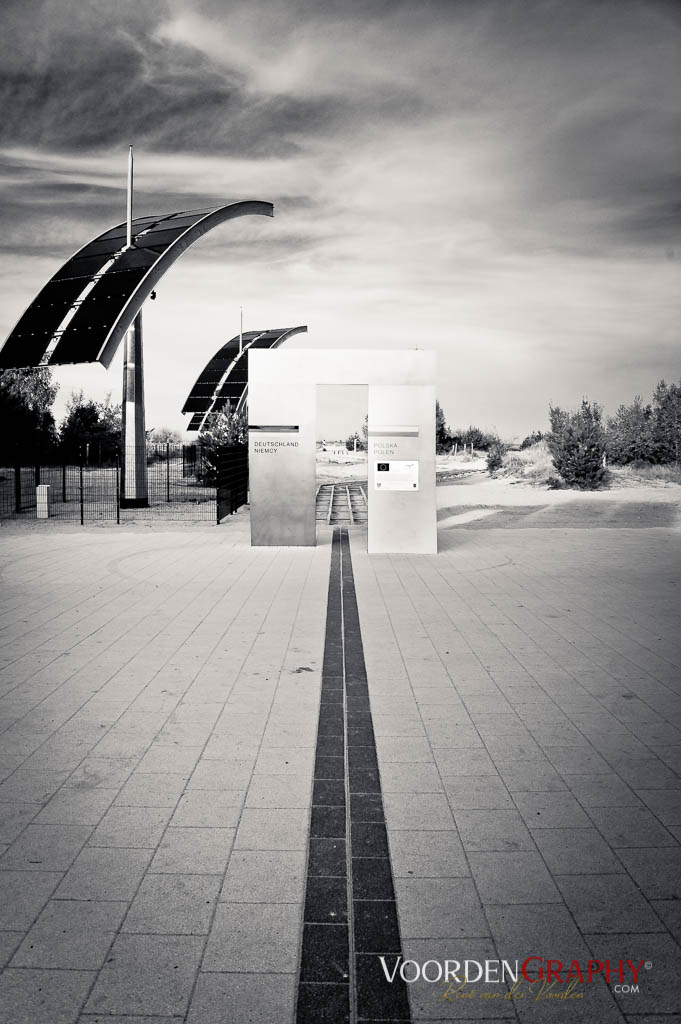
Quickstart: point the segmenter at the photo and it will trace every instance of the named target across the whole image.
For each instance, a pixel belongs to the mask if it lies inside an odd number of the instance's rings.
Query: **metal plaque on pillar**
[[[369,385],[368,401],[368,552],[373,553],[437,553],[435,484],[435,390],[433,385]]]

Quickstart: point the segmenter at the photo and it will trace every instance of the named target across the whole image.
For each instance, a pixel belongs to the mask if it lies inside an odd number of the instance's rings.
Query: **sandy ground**
[[[556,490],[515,482],[507,478],[493,479],[482,473],[465,477],[454,483],[438,486],[436,493],[437,508],[447,508],[457,506],[529,506],[562,505],[577,501],[598,503],[611,502],[662,503],[681,504],[681,486],[676,484],[644,485],[589,491],[567,489]]]

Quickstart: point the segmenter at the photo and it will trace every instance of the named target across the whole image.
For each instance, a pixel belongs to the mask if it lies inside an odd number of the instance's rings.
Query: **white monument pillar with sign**
[[[318,385],[368,384],[369,440],[368,551],[433,553],[437,551],[435,496],[435,355],[419,350],[321,350],[281,349],[248,351],[249,401],[249,476],[252,546],[313,546],[316,542],[316,393]]]
[[[437,553],[435,483],[435,389],[433,385],[370,385],[368,397],[368,549],[370,553]]]

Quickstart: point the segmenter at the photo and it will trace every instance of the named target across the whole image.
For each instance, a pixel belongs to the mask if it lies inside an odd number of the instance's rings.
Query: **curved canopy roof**
[[[108,367],[120,342],[147,298],[165,272],[191,244],[212,228],[229,219],[250,214],[273,216],[273,206],[268,202],[249,200],[214,208],[182,212],[154,217],[140,217],[132,221],[133,245],[126,247],[126,222],[119,224],[93,239],[66,262],[38,294],[12,331],[0,353],[0,369],[43,365],[100,361]]]
[[[276,348],[293,335],[307,331],[307,325],[292,328],[242,332],[243,347],[240,353],[240,339],[238,335],[231,339],[218,350],[200,374],[191,390],[182,410],[183,413],[194,413],[187,427],[187,431],[197,431],[209,427],[213,417],[227,405],[233,406],[239,412],[246,403],[248,382],[248,368],[247,351],[252,348]]]

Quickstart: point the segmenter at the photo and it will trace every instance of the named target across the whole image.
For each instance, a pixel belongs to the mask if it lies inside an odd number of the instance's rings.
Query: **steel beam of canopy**
[[[183,212],[155,217],[140,217],[132,221],[133,246],[126,247],[126,223],[119,224],[93,239],[70,258],[42,289],[19,320],[0,352],[0,369],[98,361],[108,366],[126,332],[133,323],[143,304],[166,271],[192,244],[211,229],[228,220],[247,215],[273,216],[273,204],[264,201],[247,200],[215,208]]]
[[[220,348],[206,365],[193,386],[182,409],[182,413],[193,413],[187,428],[190,432],[199,431],[210,423],[211,419],[229,403],[240,411],[246,403],[248,383],[248,372],[247,351],[252,348],[276,348],[289,338],[297,334],[307,332],[307,325],[293,328],[243,332],[228,341]]]

